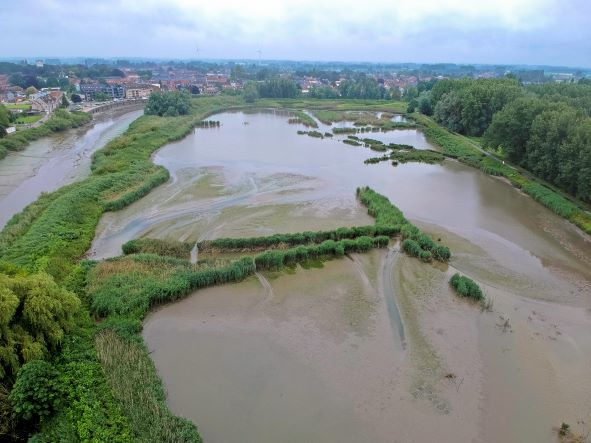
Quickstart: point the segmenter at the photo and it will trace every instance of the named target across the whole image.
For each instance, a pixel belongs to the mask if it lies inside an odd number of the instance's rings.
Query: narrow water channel
[[[10,152],[8,156],[0,162],[0,226],[0,230],[12,216],[37,199],[42,192],[51,192],[65,185],[82,178],[89,174],[90,159],[93,152],[103,147],[106,143],[124,132],[132,121],[143,114],[142,110],[122,113],[113,111],[96,115],[92,123],[83,127],[56,133],[32,142],[24,151]]]

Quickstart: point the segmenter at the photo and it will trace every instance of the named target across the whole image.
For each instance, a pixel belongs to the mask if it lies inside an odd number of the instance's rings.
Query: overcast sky
[[[206,59],[225,58],[258,59],[272,59],[350,61],[489,63],[538,64],[591,67],[591,0],[229,0],[0,0],[0,15],[4,39],[0,51],[0,57],[35,56],[137,57]]]

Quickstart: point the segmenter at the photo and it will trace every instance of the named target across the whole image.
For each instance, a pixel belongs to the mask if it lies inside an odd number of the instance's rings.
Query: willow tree
[[[47,274],[41,273],[29,276],[17,276],[11,277],[0,273],[0,378],[13,373],[24,363],[44,357],[51,351],[58,347],[62,340],[65,332],[73,326],[73,317],[80,307],[80,301],[75,294],[62,288],[56,284],[52,277]]]

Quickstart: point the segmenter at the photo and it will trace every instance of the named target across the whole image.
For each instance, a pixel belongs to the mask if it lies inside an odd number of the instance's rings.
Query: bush
[[[129,240],[128,242],[122,245],[122,250],[125,255],[141,253],[155,254],[163,256],[170,256],[185,259],[189,259],[191,250],[193,246],[192,244],[183,242],[146,238]]]
[[[424,262],[430,263],[432,260],[432,256],[431,252],[426,250],[422,250],[419,254],[419,259]]]
[[[402,250],[409,255],[415,257],[420,257],[421,252],[422,252],[420,247],[418,243],[415,241],[411,239],[407,239],[402,242]]]
[[[461,274],[455,273],[450,280],[450,284],[458,294],[464,297],[468,297],[480,301],[484,300],[484,295],[477,283],[468,277],[459,275]]]
[[[59,383],[60,374],[50,363],[40,360],[35,360],[26,364],[18,371],[17,378],[9,397],[12,404],[14,413],[19,417],[25,420],[39,419],[48,416],[53,412],[60,400]]]

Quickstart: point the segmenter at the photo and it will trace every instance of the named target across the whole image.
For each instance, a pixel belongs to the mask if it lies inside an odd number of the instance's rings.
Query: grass
[[[138,441],[179,442],[202,442],[195,426],[187,420],[173,415],[169,410],[166,404],[166,397],[153,363],[143,345],[132,340],[125,340],[112,330],[102,330],[96,337],[94,341],[98,358],[104,368],[108,384],[122,406],[131,428]]]
[[[370,127],[374,129],[386,131],[395,129],[412,128],[416,127],[415,122],[397,122],[391,121],[392,113],[385,113],[379,118],[375,115],[375,111],[366,109],[361,112],[351,112],[343,110],[327,109],[317,109],[312,111],[315,117],[323,123],[329,125],[336,122],[348,121],[353,123],[356,128],[346,128],[346,131],[341,128],[333,128],[334,133],[349,133],[359,132],[359,127]]]
[[[323,110],[346,111],[350,110],[381,111],[401,114],[406,113],[407,103],[400,101],[376,100],[325,99],[294,98],[296,99],[263,99],[257,100],[255,106],[257,107],[295,109]]]
[[[314,119],[303,111],[301,110],[295,110],[294,112],[295,118],[289,120],[291,124],[292,123],[298,123],[302,124],[307,127],[316,128],[318,128],[318,125]]]
[[[2,105],[4,106],[8,109],[20,110],[27,111],[31,109],[31,105],[29,104],[24,103],[20,103],[18,104],[6,104]]]
[[[42,115],[33,115],[29,116],[20,116],[16,119],[15,123],[18,124],[30,124],[34,123],[38,121],[42,118]]]

